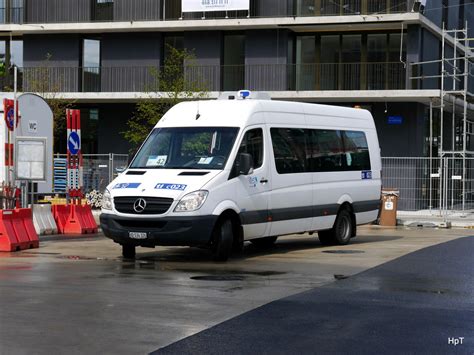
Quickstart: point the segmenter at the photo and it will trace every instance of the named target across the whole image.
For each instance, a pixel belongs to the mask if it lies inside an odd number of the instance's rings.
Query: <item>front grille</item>
[[[150,215],[154,215],[163,214],[167,212],[173,202],[173,198],[147,197],[115,197],[114,200],[114,204],[117,211],[123,213],[131,214]],[[137,213],[134,209],[134,205],[136,201],[141,198],[146,201],[146,206],[142,213]]]

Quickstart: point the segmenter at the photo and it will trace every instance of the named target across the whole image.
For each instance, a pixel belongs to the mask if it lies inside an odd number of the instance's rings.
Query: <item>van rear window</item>
[[[315,172],[358,171],[371,170],[369,151],[366,137],[364,132],[354,131],[331,130],[288,128],[270,128],[276,168],[279,174],[283,174]]]

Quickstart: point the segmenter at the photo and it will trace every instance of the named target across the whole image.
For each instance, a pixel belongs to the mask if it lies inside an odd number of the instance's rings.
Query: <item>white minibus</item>
[[[317,232],[321,243],[345,245],[356,235],[356,226],[376,221],[380,204],[381,182],[381,164],[379,144],[373,118],[367,110],[306,103],[272,101],[265,94],[241,91],[233,94],[225,93],[217,100],[183,102],[170,109],[157,124],[143,144],[126,170],[109,185],[104,194],[100,219],[104,234],[121,245],[124,258],[134,258],[136,246],[153,247],[160,245],[205,247],[211,249],[215,260],[226,260],[233,250],[241,250],[245,240],[260,246],[269,246],[280,236],[285,235]]]

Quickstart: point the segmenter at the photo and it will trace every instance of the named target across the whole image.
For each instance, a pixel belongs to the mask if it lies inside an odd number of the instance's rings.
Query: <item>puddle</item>
[[[16,266],[0,266],[0,270],[31,270],[32,268],[32,266],[28,265],[18,265]]]
[[[453,294],[454,292],[450,290],[444,289],[430,289],[412,288],[406,287],[408,288],[387,288],[391,291],[405,292],[424,293],[441,295],[448,294]]]
[[[52,252],[25,252],[21,254],[29,256],[42,255],[59,255],[62,253]]]
[[[357,250],[326,250],[321,252],[324,252],[322,253],[339,254],[358,254],[365,253],[365,251]]]
[[[245,280],[246,277],[243,275],[206,275],[202,276],[194,276],[189,279],[195,280],[202,281],[241,281]]]
[[[240,275],[263,276],[272,276],[283,275],[287,272],[275,271],[264,271],[230,270],[206,269],[188,269],[182,268],[172,269],[168,269],[179,272],[190,273],[205,273],[217,276],[230,275]]]
[[[73,255],[68,255],[66,256],[59,256],[58,258],[62,259],[73,260],[102,260],[104,259],[98,258],[89,257]]]

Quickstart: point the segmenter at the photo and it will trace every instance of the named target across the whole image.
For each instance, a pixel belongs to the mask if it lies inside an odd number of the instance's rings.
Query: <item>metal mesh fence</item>
[[[112,154],[87,154],[83,155],[83,182],[84,192],[87,193],[94,191],[103,192],[108,184],[127,166],[129,156],[126,154]],[[57,158],[66,158],[66,155],[59,155],[58,153]]]
[[[464,212],[472,212],[474,208],[474,158],[455,158],[451,157],[439,158],[395,157],[391,158],[382,158],[382,184],[384,188],[399,190],[400,194],[398,206],[398,211],[415,211],[419,214],[440,214]]]

